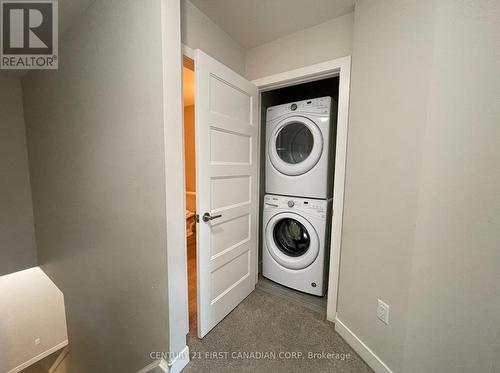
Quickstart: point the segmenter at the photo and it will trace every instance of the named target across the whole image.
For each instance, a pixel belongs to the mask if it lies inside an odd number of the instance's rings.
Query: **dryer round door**
[[[266,225],[265,237],[267,249],[276,262],[288,269],[297,270],[305,268],[312,264],[317,258],[319,251],[319,239],[316,231],[310,222],[300,215],[293,213],[281,213],[272,217]]]
[[[272,165],[281,173],[291,176],[297,176],[305,173],[312,169],[317,163],[321,157],[323,148],[323,139],[321,131],[313,121],[305,117],[298,116],[294,116],[285,119],[277,124],[270,137],[268,145],[268,152]]]

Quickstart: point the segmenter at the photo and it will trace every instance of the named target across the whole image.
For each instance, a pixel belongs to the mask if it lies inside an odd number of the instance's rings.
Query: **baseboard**
[[[55,373],[59,366],[63,361],[66,357],[69,352],[69,348],[70,347],[66,346],[60,352],[58,356],[49,369],[48,373]]]
[[[189,347],[185,345],[185,348],[173,359],[168,363],[163,359],[157,360],[153,362],[139,371],[137,373],[158,373],[162,372],[169,373],[180,373],[189,362]]]
[[[161,360],[157,360],[151,363],[137,372],[138,373],[153,373],[168,372],[168,366],[166,362],[162,359]]]
[[[190,355],[189,354],[189,348],[190,347],[186,346],[185,347],[173,360],[169,362],[168,367],[168,372],[171,373],[180,373],[189,362]]]
[[[64,340],[64,341],[53,347],[47,350],[31,359],[12,369],[7,372],[8,373],[17,373],[31,365],[41,360],[50,355],[58,350],[63,348],[68,345],[68,340]]]
[[[335,331],[339,333],[344,339],[361,357],[376,373],[393,373],[391,369],[356,335],[340,320],[337,317],[335,320]]]

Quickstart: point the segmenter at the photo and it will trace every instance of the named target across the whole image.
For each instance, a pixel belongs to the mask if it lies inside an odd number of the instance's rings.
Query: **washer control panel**
[[[264,200],[264,209],[276,208],[277,209],[285,209],[291,211],[296,210],[305,213],[319,216],[326,217],[329,202],[329,200],[310,199],[288,196],[269,195],[265,195]]]

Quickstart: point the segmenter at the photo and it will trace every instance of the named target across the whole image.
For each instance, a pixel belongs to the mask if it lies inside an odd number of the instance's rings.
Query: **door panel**
[[[248,295],[255,289],[257,238],[258,189],[258,90],[254,85],[201,51],[195,50],[196,97],[195,102],[197,197],[197,207],[200,218],[197,231],[198,299],[198,336],[203,337]],[[206,213],[215,216],[222,215],[210,221],[203,221],[202,216]]]
[[[248,166],[251,162],[251,153],[252,149],[251,136],[244,134],[228,132],[216,128],[212,128],[210,133],[211,157],[212,164],[217,163],[247,164]]]

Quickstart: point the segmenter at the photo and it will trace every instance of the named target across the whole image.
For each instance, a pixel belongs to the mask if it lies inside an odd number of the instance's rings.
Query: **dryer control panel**
[[[279,209],[284,209],[288,211],[292,211],[296,210],[307,214],[314,215],[326,218],[326,213],[327,215],[329,205],[331,202],[331,200],[325,200],[301,198],[298,197],[288,196],[268,195],[270,194],[264,196],[264,209],[274,208]]]
[[[288,103],[267,108],[266,122],[267,121],[273,120],[283,115],[287,115],[294,114],[300,115],[305,113],[317,115],[329,115],[330,111],[332,98],[328,96],[324,97]]]

